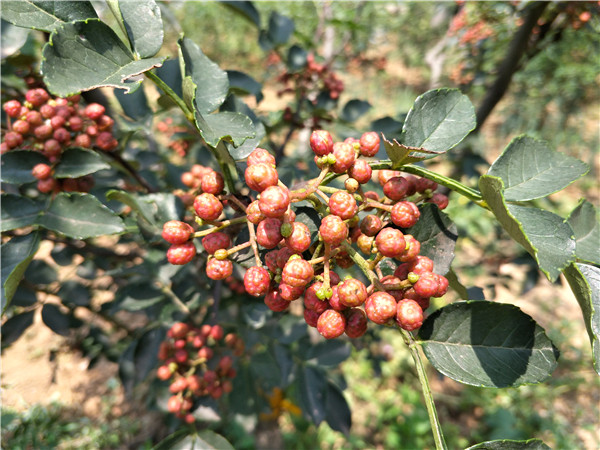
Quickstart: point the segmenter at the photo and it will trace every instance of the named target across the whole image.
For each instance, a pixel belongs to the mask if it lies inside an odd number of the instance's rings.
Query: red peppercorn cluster
[[[52,97],[44,88],[34,88],[26,91],[24,103],[14,99],[2,104],[7,117],[7,130],[3,135],[0,151],[3,154],[14,149],[24,149],[38,151],[47,157],[51,164],[38,164],[32,169],[32,174],[38,181],[38,190],[44,193],[60,191],[73,191],[88,192],[93,185],[93,178],[89,176],[59,180],[53,177],[53,165],[58,162],[64,149],[71,147],[97,148],[104,151],[113,151],[119,145],[112,133],[114,122],[112,118],[105,114],[105,109],[101,104],[93,103],[84,106],[80,104],[80,95],[63,98]]]
[[[274,157],[265,149],[257,148],[248,157],[245,172],[246,185],[255,193],[246,206],[231,196],[222,195],[222,178],[217,190],[205,189],[205,180],[211,187],[217,178],[213,170],[197,166],[189,172],[187,185],[200,191],[192,203],[197,222],[212,227],[195,233],[189,224],[177,221],[165,222],[162,235],[171,245],[166,255],[172,264],[186,264],[197,254],[192,238],[200,236],[207,255],[206,274],[211,279],[224,280],[237,291],[240,283],[232,279],[233,267],[232,255],[251,246],[257,263],[246,270],[243,280],[244,291],[249,295],[263,298],[266,305],[273,311],[286,311],[292,301],[303,298],[305,319],[308,325],[316,328],[328,340],[345,334],[354,339],[366,333],[368,320],[380,324],[396,323],[404,329],[411,331],[421,327],[424,311],[429,305],[430,298],[444,295],[448,287],[448,279],[433,272],[433,261],[420,254],[420,242],[406,231],[416,225],[420,217],[419,202],[434,202],[441,208],[447,207],[447,197],[435,192],[437,184],[430,180],[390,170],[379,170],[377,178],[383,192],[382,196],[374,191],[363,192],[362,186],[371,180],[373,174],[369,161],[379,151],[380,137],[374,132],[364,133],[361,138],[335,142],[327,130],[315,130],[310,137],[310,145],[315,155],[315,163],[322,168],[321,175],[300,189],[290,190],[279,179]],[[293,203],[310,199],[321,217],[316,240],[307,225],[297,221]],[[250,240],[234,247],[227,226],[234,223],[249,227]],[[341,279],[334,269],[349,267],[357,263],[370,282],[368,286],[356,278]],[[346,176],[345,189],[319,189],[328,172]],[[396,260],[397,269],[393,275],[383,276],[378,264],[385,258]],[[225,218],[224,202],[237,207],[232,218]]]
[[[231,380],[237,375],[234,366],[234,357],[240,357],[244,351],[244,343],[237,335],[230,333],[225,335],[223,328],[219,325],[203,325],[198,328],[182,322],[177,322],[168,330],[166,340],[161,343],[157,356],[162,363],[157,370],[157,377],[161,380],[170,382],[169,390],[173,395],[168,399],[167,410],[189,423],[194,422],[195,418],[190,412],[196,399],[207,396],[217,399],[226,393],[230,393],[233,387]]]

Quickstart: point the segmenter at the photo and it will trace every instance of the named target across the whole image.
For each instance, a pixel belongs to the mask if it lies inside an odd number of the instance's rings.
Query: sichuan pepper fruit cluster
[[[284,311],[296,300],[303,299],[305,321],[328,340],[345,334],[354,339],[366,333],[368,320],[383,325],[396,323],[409,332],[420,327],[431,297],[443,296],[448,288],[448,279],[433,272],[433,260],[420,254],[420,242],[407,232],[420,218],[419,202],[434,202],[441,210],[448,205],[448,197],[436,192],[437,184],[430,180],[381,169],[376,175],[384,196],[372,190],[366,192],[361,188],[374,176],[369,161],[379,151],[380,139],[376,132],[365,132],[359,140],[350,138],[342,142],[334,142],[329,132],[316,129],[309,138],[315,162],[321,170],[320,175],[299,189],[291,190],[279,180],[274,157],[265,149],[257,148],[248,156],[245,177],[247,186],[258,195],[247,205],[236,197],[223,194],[224,185],[222,176],[211,169],[197,166],[182,176],[183,183],[196,190],[193,205],[197,223],[208,228],[196,232],[190,224],[179,221],[170,221],[164,224],[162,236],[171,244],[166,256],[172,264],[188,264],[196,255],[195,238],[200,238],[208,257],[205,273],[213,280],[231,280],[233,269],[232,255],[251,246],[257,263],[246,270],[243,281],[245,291],[252,296],[263,297],[266,305],[273,311]],[[317,237],[313,239],[308,225],[296,220],[294,202],[309,201],[321,218]],[[245,224],[249,231],[249,241],[233,247],[229,226]],[[334,269],[347,267],[357,264],[368,282],[352,277],[341,278]],[[322,185],[329,173],[346,175],[343,190]],[[383,276],[379,264],[386,258],[392,258],[398,265],[393,275]],[[226,218],[223,211],[235,211],[234,217]]]
[[[7,101],[2,105],[7,117],[7,129],[4,133],[0,149],[2,154],[14,149],[22,149],[38,151],[46,157],[51,164],[39,163],[32,168],[32,175],[38,180],[37,187],[40,192],[45,193],[60,191],[76,191],[87,192],[93,185],[93,179],[89,176],[59,180],[53,177],[53,165],[59,161],[64,148],[72,147],[95,148],[105,151],[112,151],[119,145],[113,134],[114,119],[105,114],[105,107],[97,103],[91,103],[85,106],[80,105],[80,95],[63,98],[52,97],[43,87],[27,90],[23,104],[15,99]]]
[[[190,424],[196,420],[191,412],[195,400],[203,397],[220,398],[223,394],[231,392],[233,387],[232,380],[236,375],[233,357],[240,356],[244,350],[244,343],[238,336],[232,333],[225,334],[223,328],[219,325],[203,325],[199,328],[182,322],[176,322],[167,332],[166,338],[159,347],[158,357],[163,363],[157,368],[157,377],[161,380],[170,382],[169,389],[172,395],[167,401],[167,410]]]

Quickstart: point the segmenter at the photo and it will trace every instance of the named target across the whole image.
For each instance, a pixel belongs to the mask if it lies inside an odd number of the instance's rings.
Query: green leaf
[[[343,121],[350,122],[354,122],[362,116],[367,113],[372,106],[369,102],[362,100],[356,99],[352,99],[347,102],[344,106],[341,113],[340,117]]]
[[[229,85],[229,91],[238,95],[254,95],[257,103],[259,103],[263,100],[262,85],[250,76],[242,72],[234,70],[228,70],[227,73]]]
[[[425,354],[434,367],[442,373],[459,382],[471,385],[497,388],[542,382],[549,377],[557,365],[558,351],[545,334],[543,329],[529,316],[513,305],[484,301],[461,301],[446,306],[438,310],[426,319],[419,331],[419,335]]]
[[[40,238],[38,233],[31,233],[24,236],[15,236],[9,241],[5,243],[0,247],[2,290],[2,304],[8,306],[27,268],[38,249]]]
[[[350,408],[341,390],[337,386],[330,382],[327,383],[326,398],[326,420],[329,426],[334,430],[341,432],[348,437],[352,424],[352,417]]]
[[[330,340],[326,340],[311,346],[306,356],[307,360],[313,360],[320,366],[336,366],[347,359],[350,355],[351,349],[349,343],[344,341]]]
[[[308,227],[311,234],[311,241],[314,242],[317,238],[318,231],[320,226],[321,220],[320,216],[315,209],[310,207],[303,206],[295,209],[296,215],[296,219],[294,220],[304,224]]]
[[[371,123],[370,128],[373,131],[381,133],[385,135],[392,136],[398,136],[402,133],[403,122],[388,116],[375,120]]]
[[[1,39],[1,59],[4,59],[17,53],[26,43],[30,32],[30,30],[16,26],[6,21],[2,20],[0,25]]]
[[[89,1],[40,1],[20,0],[18,1],[2,1],[1,14],[3,19],[20,27],[31,28],[47,32],[51,32],[63,23],[91,18],[97,18],[97,15],[92,5]]]
[[[252,122],[254,136],[245,140],[241,145],[235,146],[229,143],[227,143],[228,152],[233,159],[237,161],[245,159],[259,144],[266,134],[265,128],[261,121],[247,105],[240,99],[233,95],[228,97],[228,98],[221,108],[222,111],[229,111],[242,114],[248,117]]]
[[[267,35],[270,42],[275,46],[286,44],[294,30],[295,26],[293,20],[274,11],[270,14]]]
[[[299,402],[304,415],[311,419],[313,423],[317,426],[326,418],[326,413],[325,396],[327,385],[326,380],[323,373],[316,368],[309,366],[298,366],[296,376],[296,381],[298,385]]]
[[[287,61],[287,65],[290,71],[295,72],[300,70],[304,68],[307,64],[308,52],[300,46],[296,45],[292,45],[288,50]]]
[[[539,439],[519,440],[521,441],[504,439],[502,440],[487,441],[467,448],[466,450],[510,450],[550,450],[550,448]]]
[[[42,259],[34,259],[30,264],[24,274],[25,279],[30,283],[36,285],[47,285],[58,280],[58,272],[54,267]]]
[[[243,114],[227,111],[201,116],[197,111],[195,114],[196,124],[203,138],[208,145],[214,148],[222,140],[230,142],[237,147],[241,145],[248,139],[254,138],[256,132],[253,124],[250,118]]]
[[[502,178],[505,186],[504,196],[507,201],[524,201],[539,198],[561,190],[589,171],[589,166],[578,159],[559,153],[549,148],[545,142],[526,136],[521,136],[512,140],[488,171],[488,175]]]
[[[136,0],[136,2],[119,0],[118,4],[123,22],[129,39],[130,44],[138,58],[148,58],[154,56],[160,49],[162,45],[164,36],[163,26],[160,9],[154,0]]]
[[[421,247],[420,254],[428,257],[434,262],[434,271],[441,275],[445,275],[450,269],[451,264],[454,257],[454,250],[458,236],[458,232],[456,226],[452,221],[447,214],[439,210],[437,206],[431,203],[425,203],[419,208],[421,213],[419,220],[415,226],[407,230],[406,233],[411,235],[421,243]]]
[[[125,230],[125,225],[120,217],[105,206],[94,196],[88,194],[60,192],[55,198],[46,212],[39,218],[37,223],[46,228],[76,239],[84,239],[97,236],[121,233]]]
[[[594,266],[577,263],[573,263],[564,272],[566,278],[579,304],[582,311],[584,320],[591,344],[594,367],[597,373],[600,375],[600,269]]]
[[[146,95],[143,89],[138,89],[135,91],[128,94],[116,88],[113,93],[119,102],[125,114],[129,117],[135,120],[141,120],[153,113],[148,104]]]
[[[5,232],[11,230],[28,226],[34,224],[40,212],[43,208],[41,205],[28,198],[13,194],[7,194],[3,193],[1,199],[2,208],[0,210],[1,216],[0,231]]]
[[[0,160],[1,166],[1,178],[3,182],[18,184],[28,183],[36,180],[31,172],[34,166],[41,163],[50,164],[48,159],[38,152],[26,150],[13,150],[3,155]]]
[[[575,253],[577,258],[590,263],[600,264],[600,227],[598,219],[598,213],[595,207],[591,203],[584,199],[582,199],[576,208],[572,211],[567,220],[575,235],[576,247]]]
[[[239,14],[254,24],[259,29],[261,25],[260,15],[258,11],[251,1],[221,1],[221,3]]]
[[[1,343],[3,348],[8,346],[15,342],[23,333],[27,328],[33,324],[34,315],[35,311],[30,311],[13,316],[4,323],[1,328]]]
[[[196,434],[190,434],[177,443],[172,449],[176,450],[234,450],[234,447],[222,436],[211,430],[204,430]]]
[[[139,311],[165,300],[166,296],[160,289],[152,285],[145,283],[136,283],[132,284],[128,284],[118,291],[116,298],[120,309],[128,311]]]
[[[56,95],[67,96],[80,92],[102,87],[112,87],[122,89],[130,92],[138,88],[142,81],[126,82],[130,78],[161,65],[164,58],[160,57],[136,60],[131,52],[109,26],[98,20],[89,20],[59,25],[51,35],[48,43],[44,46],[42,54],[43,58],[41,68],[45,82],[49,90]]]
[[[184,37],[178,40],[180,55],[180,64],[182,64],[182,72],[184,76],[183,89],[184,99],[188,105],[201,115],[207,114],[216,110],[224,101],[227,95],[229,88],[229,84],[227,73],[207,57],[193,41]]]
[[[485,175],[480,178],[479,186],[483,197],[502,226],[513,239],[524,247],[536,260],[540,268],[552,282],[556,280],[562,271],[575,258],[575,242],[571,228],[564,219],[548,211],[515,205],[506,205],[503,195],[504,184],[501,178]]]
[[[462,141],[476,126],[475,110],[468,97],[464,95],[457,89],[443,88],[429,91],[418,97],[408,114],[403,126],[402,144],[411,147],[423,148],[436,152],[446,152]]]
[[[54,174],[55,178],[76,178],[97,172],[97,171],[110,168],[109,164],[105,162],[99,154],[89,149],[75,147],[66,149],[62,154],[60,160],[56,166]]]
[[[76,306],[88,306],[91,300],[89,288],[79,282],[72,280],[61,282],[60,288],[57,295],[64,304]]]
[[[442,154],[445,152],[436,152],[416,147],[410,147],[400,143],[396,140],[389,141],[383,135],[383,143],[387,154],[392,162],[392,168],[397,169],[403,166],[403,165],[422,161],[427,159],[428,155],[435,155]]]
[[[58,307],[53,304],[47,303],[43,305],[41,316],[43,322],[54,332],[62,336],[68,336],[70,328],[69,325],[70,321],[68,316],[62,313]]]
[[[165,330],[161,328],[155,328],[145,332],[138,340],[133,356],[135,368],[135,377],[136,383],[143,382],[152,369],[156,367],[158,358],[157,357],[159,347],[165,336]]]

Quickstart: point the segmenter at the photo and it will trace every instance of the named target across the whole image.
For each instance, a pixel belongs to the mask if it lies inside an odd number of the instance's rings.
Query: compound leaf
[[[524,201],[539,198],[561,190],[589,171],[589,166],[580,160],[557,152],[548,147],[546,143],[528,136],[520,136],[512,140],[488,171],[488,175],[502,178],[505,187],[504,196],[507,201]]]
[[[543,329],[529,316],[513,305],[484,301],[463,301],[453,303],[438,310],[426,319],[418,334],[422,342],[424,352],[431,363],[442,373],[459,382],[471,385],[497,388],[542,382],[551,375],[557,364],[558,351],[545,334]]]

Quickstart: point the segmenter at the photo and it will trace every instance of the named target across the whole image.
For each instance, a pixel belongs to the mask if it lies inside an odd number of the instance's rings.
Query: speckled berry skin
[[[371,214],[364,217],[361,222],[360,227],[361,232],[365,235],[371,237],[376,236],[381,229],[383,225],[382,220],[376,215]]]
[[[214,171],[210,171],[201,177],[201,188],[203,192],[209,193],[214,195],[218,195],[223,191],[224,187],[224,181],[223,176],[219,173]]]
[[[43,180],[48,178],[52,175],[52,170],[50,166],[46,164],[42,163],[39,163],[34,166],[32,170],[32,174],[35,178],[39,180]]]
[[[402,262],[407,262],[415,260],[418,255],[420,251],[421,245],[419,241],[415,239],[412,235],[404,235],[405,240],[406,244],[406,248],[403,253],[396,258]]]
[[[283,269],[285,265],[288,261],[291,256],[296,254],[298,254],[288,247],[284,247],[280,249],[279,250],[277,254],[277,267],[281,269]]]
[[[396,225],[403,228],[409,228],[415,225],[418,221],[420,217],[420,211],[414,202],[407,201],[400,201],[393,205],[390,215],[392,222]]]
[[[353,278],[342,281],[338,286],[338,294],[341,305],[342,304],[349,307],[356,307],[361,305],[367,300],[367,290],[364,284],[360,281]]]
[[[12,118],[16,118],[19,117],[21,109],[21,105],[19,101],[15,100],[10,100],[5,103],[4,102],[3,108],[7,115]]]
[[[331,287],[332,291],[332,294],[328,301],[330,308],[331,308],[337,311],[343,311],[347,309],[348,309],[348,307],[340,302],[339,291],[339,284]]]
[[[312,265],[306,260],[300,258],[298,259],[290,259],[285,265],[282,272],[282,281],[290,286],[299,287],[304,287],[314,278],[314,270]]]
[[[316,294],[317,291],[323,287],[323,283],[319,282],[312,283],[312,285],[308,287],[304,293],[304,305],[306,309],[315,311],[320,314],[330,307],[327,301],[319,299]]]
[[[268,291],[271,279],[267,270],[263,267],[253,266],[247,270],[244,276],[244,286],[248,294],[257,297],[265,295]]]
[[[208,220],[214,220],[218,219],[221,214],[223,210],[223,206],[219,199],[215,195],[208,193],[202,193],[195,198],[193,206],[196,213],[201,219]]]
[[[437,189],[438,185],[435,181],[427,179],[428,178],[418,178],[416,181],[416,191],[420,193],[424,193],[427,190],[434,191]]]
[[[163,225],[162,236],[165,240],[171,244],[182,244],[188,241],[193,233],[193,228],[188,224],[184,222],[176,220],[172,220],[167,222]]]
[[[278,218],[283,217],[289,206],[290,202],[289,190],[280,186],[270,186],[261,193],[259,201],[259,207],[262,214],[269,218]]]
[[[319,232],[324,242],[327,243],[333,247],[337,247],[348,237],[349,231],[347,226],[340,217],[332,214],[323,218],[320,225]]]
[[[31,89],[25,93],[25,100],[35,107],[38,107],[45,103],[49,99],[49,95],[44,88],[38,88],[34,89]]]
[[[176,265],[183,265],[189,263],[193,259],[196,254],[196,249],[192,241],[179,244],[172,244],[167,251],[167,259],[171,264]]]
[[[438,275],[432,272],[425,272],[427,273],[420,274],[417,282],[413,286],[414,291],[415,289],[416,294],[422,297],[433,297],[437,296],[438,291],[439,287]]]
[[[267,218],[259,223],[256,232],[256,236],[258,244],[267,249],[272,249],[276,247],[283,238],[280,231],[282,223],[281,220],[273,218]]]
[[[310,247],[311,243],[311,234],[308,226],[303,223],[299,222],[292,222],[292,232],[290,236],[285,239],[286,244],[289,249],[296,253],[301,253],[305,251]]]
[[[311,135],[309,140],[311,148],[316,156],[323,156],[332,152],[333,150],[333,140],[331,135],[328,131],[324,130],[314,130]]]
[[[319,317],[322,314],[314,310],[305,309],[303,313],[305,321],[308,325],[314,328],[318,327],[317,326]]]
[[[441,210],[445,209],[448,205],[449,204],[449,200],[447,196],[443,194],[439,193],[435,192],[437,193],[433,193],[431,198],[425,201],[436,204],[440,210]]]
[[[373,245],[375,240],[374,237],[368,236],[364,234],[361,234],[358,238],[356,244],[360,251],[367,256],[372,254],[373,249]]]
[[[449,282],[447,278],[441,275],[436,274],[438,281],[438,289],[436,294],[435,297],[441,297],[446,294],[449,286]]]
[[[406,247],[406,243],[402,233],[398,230],[393,228],[385,228],[376,235],[375,244],[379,252],[384,256],[393,258],[402,254]]]
[[[304,286],[291,286],[283,282],[278,285],[277,290],[280,294],[281,298],[287,301],[292,301],[297,299],[301,297],[304,292]]]
[[[329,206],[331,213],[339,217],[343,220],[349,219],[355,216],[358,211],[358,207],[356,201],[353,196],[349,193],[345,191],[338,191],[331,195],[329,202]]]
[[[392,275],[387,275],[380,279],[380,281],[387,290],[385,291],[389,294],[397,301],[401,300],[403,297],[403,291],[400,290],[390,289],[390,285],[398,285],[401,281],[399,278]]]
[[[254,225],[258,225],[261,221],[265,219],[264,214],[260,210],[258,200],[254,200],[256,201],[251,202],[246,209],[247,220],[254,224]]]
[[[399,201],[405,198],[408,188],[408,183],[404,177],[391,177],[383,186],[383,191],[385,196],[394,201]]]
[[[259,163],[266,163],[274,166],[276,163],[275,157],[267,150],[262,148],[257,148],[251,152],[247,159],[247,164],[248,166]]]
[[[223,232],[218,231],[210,234],[206,236],[202,239],[202,244],[208,254],[214,254],[217,250],[222,249],[228,249],[231,245],[231,238],[227,234]]]
[[[264,298],[264,302],[272,311],[279,312],[283,311],[289,308],[290,302],[283,299],[280,294],[276,291],[269,291]]]
[[[262,192],[270,186],[276,186],[279,180],[277,171],[273,165],[268,163],[257,163],[248,166],[245,171],[245,180],[248,186],[253,190],[258,192]]]
[[[360,151],[361,155],[368,157],[373,157],[378,153],[380,144],[380,139],[379,135],[375,132],[365,132],[361,137],[359,142],[360,146]]]
[[[431,259],[427,257],[422,255],[418,255],[410,264],[410,268],[409,272],[413,272],[419,275],[428,272],[432,272],[434,267],[434,263]]]
[[[365,311],[368,318],[372,321],[379,324],[385,324],[396,315],[396,301],[393,296],[386,292],[377,291],[368,297],[365,303]]]
[[[346,319],[342,313],[332,309],[328,309],[319,316],[317,323],[317,330],[325,339],[333,339],[339,337],[344,333],[346,326]]]
[[[377,179],[379,184],[383,187],[391,178],[395,177],[399,177],[401,176],[401,172],[393,170],[389,170],[383,169],[384,170],[379,170],[377,173]]]
[[[231,261],[227,259],[225,260],[219,260],[215,258],[210,258],[207,263],[206,269],[206,273],[208,277],[214,280],[222,280],[232,275],[233,269],[233,265]]]
[[[345,334],[349,337],[353,339],[358,338],[362,336],[366,333],[368,324],[367,316],[361,309],[357,308],[351,308],[345,312],[346,321]]]
[[[92,103],[88,105],[87,105],[84,110],[84,115],[90,119],[93,120],[99,119],[105,112],[105,107],[97,103]]]
[[[331,170],[336,173],[345,173],[354,164],[355,160],[355,149],[351,144],[343,142],[337,142],[333,145],[333,149],[332,153],[335,158],[335,163],[331,166]]]
[[[409,299],[402,299],[397,305],[396,321],[401,328],[408,331],[412,331],[421,327],[424,317],[422,308],[415,300]]]
[[[353,164],[348,171],[348,175],[353,178],[361,184],[364,184],[371,180],[372,174],[372,170],[367,161],[361,159],[357,159]]]

